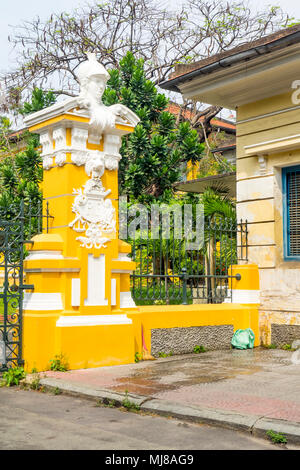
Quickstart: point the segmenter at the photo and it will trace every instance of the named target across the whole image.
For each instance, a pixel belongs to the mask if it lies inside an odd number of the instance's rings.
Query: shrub
[[[26,374],[23,367],[17,367],[16,368],[12,368],[7,371],[3,373],[3,380],[1,385],[4,386],[11,387],[9,386],[19,385],[20,381],[26,377]]]
[[[69,365],[66,359],[62,353],[59,355],[55,355],[54,359],[51,359],[50,362],[50,370],[55,371],[59,371],[64,372],[68,370],[69,370]]]
[[[268,430],[266,434],[270,438],[273,443],[279,443],[283,444],[287,443],[287,439],[286,438],[283,434],[274,432],[273,430]]]
[[[207,351],[205,347],[201,345],[196,345],[193,350],[193,352],[197,354],[199,353],[203,353]]]

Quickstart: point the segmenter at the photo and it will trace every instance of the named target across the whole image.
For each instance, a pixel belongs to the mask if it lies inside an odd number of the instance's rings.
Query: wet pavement
[[[80,384],[97,389],[104,389],[120,392],[126,392],[170,401],[220,410],[228,410],[250,415],[254,415],[300,422],[300,365],[292,362],[293,352],[281,350],[270,350],[259,348],[252,350],[236,350],[212,351],[204,353],[170,357],[153,361],[142,362],[135,364],[63,372],[46,372],[47,377],[54,377],[68,382]]]

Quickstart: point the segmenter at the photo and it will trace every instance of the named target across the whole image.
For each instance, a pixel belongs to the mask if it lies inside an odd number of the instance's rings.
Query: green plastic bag
[[[250,348],[251,350],[254,346],[254,342],[255,338],[254,332],[249,328],[248,328],[244,330],[238,329],[234,334],[231,341],[231,345],[235,348],[240,349],[246,349]]]

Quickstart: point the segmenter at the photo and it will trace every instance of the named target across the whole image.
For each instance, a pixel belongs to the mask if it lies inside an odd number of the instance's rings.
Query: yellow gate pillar
[[[129,277],[135,265],[128,256],[130,246],[118,239],[118,163],[121,157],[119,151],[122,136],[132,132],[140,119],[130,110],[121,104],[106,107],[101,100],[109,75],[103,66],[97,62],[94,54],[89,54],[87,60],[78,67],[80,93],[78,97],[68,99],[28,116],[25,121],[31,132],[40,134],[44,173],[42,189],[45,202],[49,203],[49,211],[52,217],[48,232],[35,236],[24,266],[26,282],[34,285],[34,292],[25,292],[23,322],[23,355],[27,369],[47,370],[51,359],[56,355],[63,353],[72,369],[134,362],[134,341],[132,321],[125,313],[136,309],[130,293]]]
[[[231,302],[234,304],[239,304],[248,306],[248,309],[241,312],[239,320],[239,328],[242,329],[251,328],[255,335],[255,339],[254,346],[260,346],[259,319],[258,307],[260,303],[260,295],[259,272],[258,266],[254,264],[240,265],[231,265],[228,270],[229,277],[229,283],[228,287],[231,292]]]

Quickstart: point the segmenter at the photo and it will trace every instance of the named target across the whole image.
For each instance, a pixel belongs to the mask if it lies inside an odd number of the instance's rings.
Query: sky
[[[7,70],[14,58],[14,54],[8,41],[8,35],[12,34],[13,28],[11,27],[18,25],[24,20],[30,20],[35,17],[39,16],[46,19],[52,12],[59,13],[63,11],[70,11],[87,3],[83,0],[52,0],[48,1],[42,0],[15,0],[11,1],[5,0],[0,0],[0,71]]]
[[[11,1],[5,0],[0,0],[0,70],[3,71],[10,67],[14,59],[14,54],[9,43],[7,38],[12,32],[12,27],[17,25],[24,20],[31,20],[34,16],[39,16],[46,19],[53,12],[59,13],[63,11],[71,11],[75,8],[79,8],[88,2],[85,0],[52,0],[48,1],[42,0],[15,0]],[[279,5],[290,14],[300,20],[300,4],[299,0],[260,0],[259,5],[260,8],[265,5]],[[168,4],[172,8],[176,7],[180,2],[184,3],[184,0],[164,0],[163,3],[167,6]],[[258,4],[257,0],[249,0],[250,5],[253,5],[253,9]]]
[[[75,8],[79,8],[84,6],[88,3],[87,0],[52,0],[48,1],[42,0],[15,0],[11,1],[5,0],[0,0],[0,71],[3,72],[13,66],[15,54],[8,40],[8,35],[13,33],[13,26],[16,26],[25,20],[30,20],[39,15],[42,19],[46,19],[53,13],[59,13],[63,11],[70,12]],[[272,5],[280,5],[286,12],[300,20],[300,4],[299,0],[260,0],[259,5],[260,10],[263,6]],[[185,0],[161,0],[165,7],[169,5],[171,9],[177,8],[180,3],[184,3]],[[257,5],[257,0],[247,0],[254,11]]]

